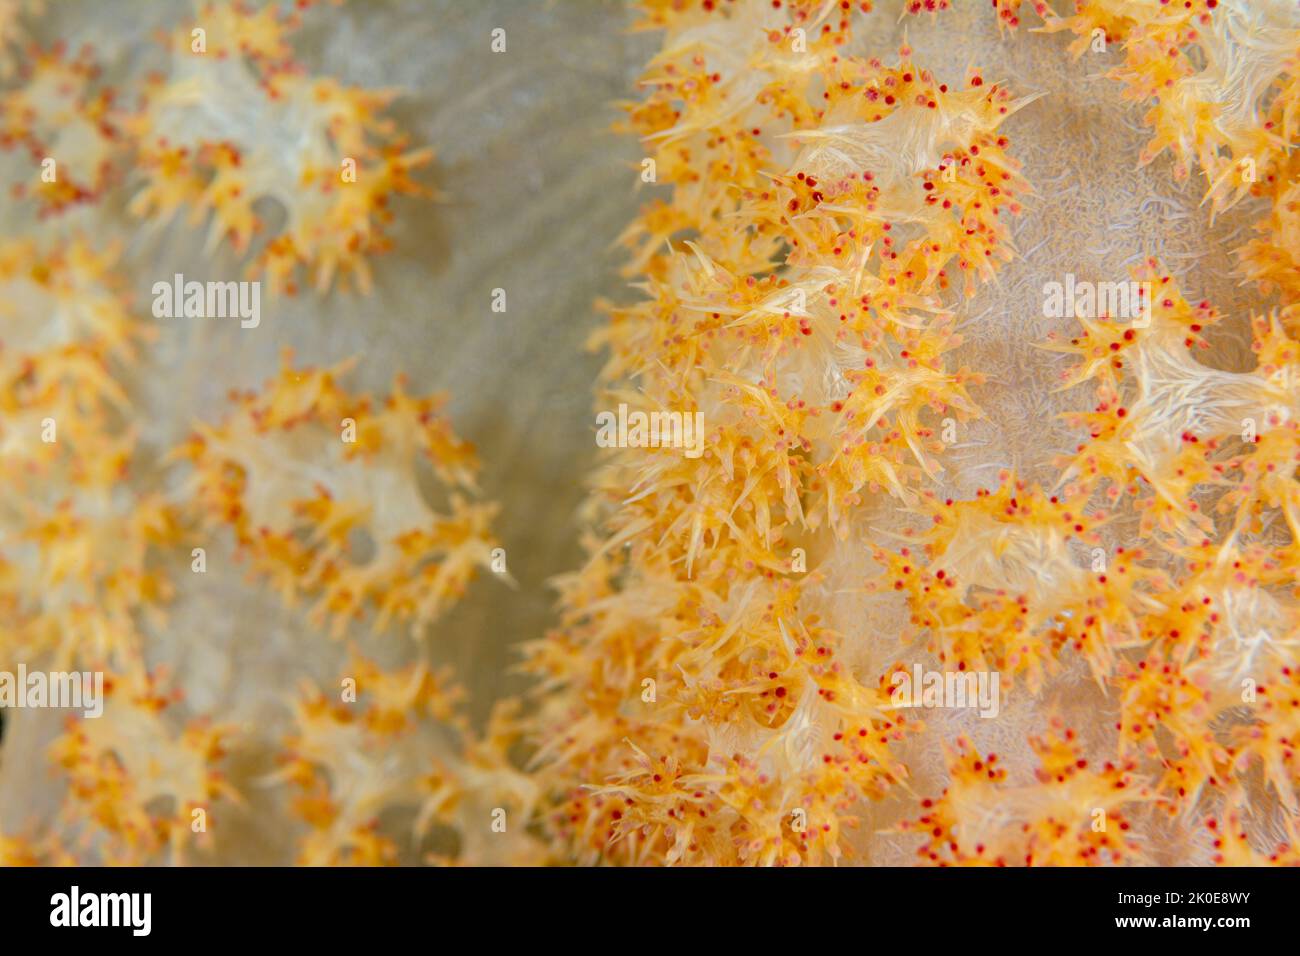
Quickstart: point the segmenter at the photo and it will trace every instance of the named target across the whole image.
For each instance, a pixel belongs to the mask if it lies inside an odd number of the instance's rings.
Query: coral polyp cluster
[[[1049,486],[1002,468],[993,486],[959,496],[943,485],[952,435],[982,415],[974,396],[984,377],[955,361],[963,304],[1013,258],[1009,220],[1029,193],[1001,124],[1033,100],[971,66],[963,78],[918,62],[906,46],[895,63],[854,56],[852,5],[644,3],[645,25],[665,35],[624,126],[641,138],[658,195],[624,234],[641,301],[615,308],[592,344],[607,349],[606,400],[701,414],[708,434],[703,455],[636,446],[608,452],[595,477],[589,563],[561,581],[563,625],[528,649],[530,669],[547,681],[535,733],[553,808],[544,819],[553,838],[583,862],[693,864],[871,862],[887,843],[911,846],[924,864],[1109,865],[1158,862],[1152,842],[1176,831],[1189,847],[1178,861],[1294,861],[1294,743],[1288,708],[1300,622],[1296,587],[1297,349],[1290,291],[1295,9],[1281,4],[1076,4],[1068,17],[1035,3],[1050,30],[1074,30],[1073,53],[1122,42],[1124,62],[1113,74],[1137,101],[1152,101],[1147,163],[1171,149],[1180,178],[1199,166],[1213,213],[1224,214],[1250,195],[1275,198],[1273,216],[1241,254],[1243,270],[1285,297],[1279,310],[1261,309],[1250,326],[1255,369],[1229,372],[1204,361],[1221,315],[1209,301],[1187,301],[1164,264],[1149,256],[1132,272],[1133,314],[1080,312],[1075,332],[1040,343],[1065,355],[1060,390],[1094,399],[1063,419],[1078,437],[1073,451],[1043,463],[1058,476]],[[889,690],[932,661],[943,680],[996,678],[1003,693],[1050,716],[1064,694],[1091,699],[1106,723],[1083,734],[1056,718],[1008,763],[959,736],[948,741],[941,794],[920,799],[914,739],[932,737]],[[1000,26],[1020,25],[1020,3],[994,3]],[[906,5],[943,20],[948,3]]]
[[[408,338],[397,298],[418,299],[379,269],[403,199],[436,195],[423,180],[434,151],[407,140],[393,110],[398,92],[334,67],[322,22],[347,23],[346,42],[363,42],[362,12],[324,12],[318,2],[198,3],[116,49],[53,44],[43,2],[0,1],[0,147],[15,236],[0,238],[0,685],[6,789],[17,761],[40,753],[50,771],[31,807],[0,804],[0,865],[291,862],[305,866],[477,865],[682,866],[1300,866],[1300,5],[1283,0],[638,0],[633,27],[657,44],[618,120],[641,191],[639,213],[617,235],[630,293],[598,304],[595,456],[581,521],[582,564],[552,579],[560,598],[549,631],[524,634],[467,596],[508,592],[503,505],[521,484],[548,500],[541,474],[492,475],[493,451],[543,421],[518,447],[579,448],[558,410],[479,388],[477,416],[387,360],[428,371],[427,349],[484,383],[462,311]],[[496,235],[466,237],[476,302],[510,318],[481,336],[514,362],[540,292]],[[490,156],[523,157],[508,173],[559,209],[571,198],[531,156],[533,129],[500,124],[502,152],[467,157],[475,181],[462,206],[488,209],[513,242],[534,227],[494,206]],[[489,66],[452,117],[493,116],[506,85],[522,103],[537,93],[516,20],[474,41]],[[340,291],[375,292],[363,340],[343,321]],[[176,263],[202,246],[202,264],[249,281],[185,282]],[[426,248],[414,283],[456,258]],[[162,248],[189,227],[207,237],[192,250]],[[524,602],[537,567],[511,557]],[[491,658],[509,644],[524,685]],[[38,672],[35,697],[10,675]]]
[[[1294,5],[1280,0],[1196,0],[1192,2],[1160,4],[1089,2],[1077,4],[1070,15],[1056,17],[1045,4],[1040,13],[1046,18],[1048,30],[1069,30],[1077,36],[1070,49],[1078,56],[1096,41],[1123,43],[1124,63],[1109,74],[1126,86],[1126,95],[1139,103],[1153,102],[1145,118],[1154,133],[1142,157],[1147,163],[1168,149],[1176,156],[1175,175],[1186,177],[1195,163],[1207,182],[1207,199],[1218,209],[1227,208],[1244,197],[1256,183],[1276,182],[1292,148],[1300,102],[1296,71],[1300,36],[1296,26]]]
[[[538,846],[521,830],[536,800],[535,784],[509,762],[508,749],[521,732],[508,707],[497,710],[481,740],[458,709],[465,692],[451,682],[447,669],[435,673],[422,663],[387,672],[364,658],[353,657],[343,684],[361,695],[341,703],[317,688],[306,688],[297,705],[294,731],[286,740],[282,767],[274,777],[294,787],[293,810],[310,828],[300,843],[299,862],[305,865],[391,865],[399,860],[398,846],[378,829],[379,814],[404,810],[413,816],[414,834],[427,844],[426,861],[517,865],[538,862]]]
[[[548,704],[540,735],[565,796],[555,814],[557,837],[614,862],[752,863],[833,861],[846,850],[841,823],[858,800],[879,797],[906,778],[906,768],[890,748],[915,722],[890,707],[888,689],[850,637],[827,625],[832,556],[860,525],[865,502],[883,493],[914,503],[923,478],[943,468],[935,423],[979,415],[966,387],[980,378],[948,355],[962,341],[940,296],[952,286],[971,292],[1011,256],[1006,221],[1025,187],[998,126],[1029,101],[975,72],[951,87],[902,50],[896,64],[844,55],[849,16],[822,31],[800,10],[739,2],[711,10],[649,8],[668,38],[644,80],[648,98],[629,109],[629,127],[643,138],[672,199],[653,203],[626,235],[649,297],[619,310],[595,341],[611,350],[605,379],[617,397],[630,379],[651,405],[702,412],[709,450],[697,461],[670,450],[627,449],[602,466],[596,492],[609,509],[589,565],[565,580],[564,656],[536,647],[531,667],[565,691]],[[628,802],[611,840],[580,785],[606,778],[609,795]],[[639,704],[643,678],[658,681],[654,705]],[[627,662],[593,671],[582,662],[588,656]],[[671,773],[632,770],[637,764],[666,760]],[[690,795],[709,822],[688,825]],[[807,818],[807,830],[790,831],[792,812]]]
[[[9,240],[0,245],[0,287],[5,295],[1,313],[5,322],[4,351],[0,355],[0,384],[4,398],[4,446],[18,476],[62,457],[60,445],[38,440],[41,417],[63,418],[66,430],[75,430],[78,445],[86,444],[81,457],[89,463],[94,442],[104,436],[112,412],[126,405],[126,395],[114,375],[114,363],[129,363],[147,337],[144,327],[132,316],[120,283],[114,277],[115,253],[97,251],[84,239],[68,241]]]
[[[379,631],[391,620],[404,623],[417,635],[465,591],[477,568],[489,566],[495,545],[488,528],[497,506],[471,500],[477,464],[472,446],[458,438],[438,412],[446,397],[415,398],[405,393],[401,380],[383,401],[344,392],[336,380],[344,369],[293,369],[288,363],[263,392],[237,395],[237,411],[217,427],[204,426],[176,453],[194,465],[193,492],[198,511],[210,526],[230,525],[258,575],[290,602],[307,595],[316,598],[315,617],[340,635],[350,620],[373,608]],[[424,500],[419,479],[426,468],[450,488],[448,513],[438,513]]]
[[[174,716],[183,705],[179,694],[167,685],[167,675],[134,669],[106,684],[103,716],[70,720],[67,730],[51,747],[51,759],[66,771],[70,787],[63,838],[68,848],[120,863],[139,865],[156,861],[178,862],[192,845],[203,846],[212,842],[207,819],[213,802],[222,797],[238,799],[219,769],[231,728],[215,726],[208,720]]]
[[[1268,200],[1272,211],[1254,226],[1263,235],[1238,248],[1242,273],[1260,282],[1264,291],[1280,291],[1291,324],[1298,292],[1296,259],[1297,159],[1294,147],[1300,120],[1300,37],[1294,4],[1281,0],[1193,0],[1182,3],[1112,2],[1108,0],[1085,0],[1073,4],[1038,2],[1033,6],[1046,32],[1068,31],[1075,36],[1068,49],[1077,57],[1118,43],[1124,59],[1106,75],[1122,84],[1126,98],[1148,107],[1144,119],[1152,132],[1140,159],[1149,164],[1167,152],[1173,156],[1175,177],[1182,180],[1198,169],[1206,185],[1205,201],[1216,212],[1228,210],[1250,195]],[[999,6],[1004,20],[1018,26],[1013,7],[1005,0]]]
[[[1091,768],[1071,730],[1030,742],[1040,764],[1034,782],[1017,788],[1007,784],[1007,774],[994,752],[982,756],[966,738],[959,738],[949,764],[951,783],[939,798],[921,800],[922,814],[899,825],[900,833],[919,832],[926,836],[920,854],[929,862],[942,865],[1033,866],[1123,865],[1141,861],[1142,850],[1120,808],[1151,800],[1151,795],[1134,776],[1136,762],[1107,762],[1102,768]],[[1091,807],[1089,816],[1080,816],[1078,807]]]
[[[172,68],[148,87],[139,110],[125,122],[138,150],[137,187],[130,204],[133,214],[164,223],[182,214],[191,225],[207,224],[209,249],[227,241],[239,255],[249,250],[255,237],[262,243],[248,271],[291,293],[308,281],[317,291],[327,291],[337,279],[368,292],[372,283],[369,257],[390,248],[383,228],[392,218],[390,203],[398,195],[430,195],[410,174],[431,160],[431,149],[408,149],[392,121],[381,114],[396,92],[349,87],[330,77],[309,76],[293,58],[289,38],[298,20],[269,5],[255,11],[240,4],[210,3],[168,39]],[[258,200],[274,200],[284,211],[283,225],[271,233]]]
[[[97,201],[109,186],[121,160],[121,139],[113,91],[98,81],[99,68],[87,47],[72,56],[60,45],[48,51],[35,51],[24,63],[17,89],[9,91],[0,110],[0,149],[17,152],[22,160],[23,175],[10,185],[15,198],[31,197],[44,215],[60,213],[77,204]]]
[[[309,2],[288,14],[277,5],[208,4],[166,40],[171,67],[128,102],[101,85],[95,51],[28,48],[0,100],[0,145],[21,158],[14,198],[29,199],[42,220],[82,205],[75,223],[0,241],[0,491],[0,693],[5,735],[34,751],[28,708],[74,708],[47,748],[54,810],[6,815],[0,849],[4,865],[185,863],[240,858],[238,832],[256,813],[268,813],[304,864],[535,861],[538,848],[526,831],[536,792],[510,752],[522,732],[514,705],[502,701],[486,728],[470,727],[448,668],[428,664],[423,641],[402,642],[373,657],[368,639],[396,626],[422,640],[484,567],[506,576],[504,555],[489,529],[498,508],[478,495],[476,452],[451,429],[443,395],[413,396],[401,375],[383,398],[350,392],[339,383],[356,360],[321,368],[285,366],[263,390],[232,390],[229,414],[200,422],[178,443],[136,406],[169,333],[150,320],[173,310],[141,302],[120,243],[99,242],[112,205],[161,223],[179,215],[208,226],[209,250],[223,241],[251,256],[250,273],[292,293],[305,275],[322,294],[341,282],[369,291],[372,255],[385,250],[393,197],[432,194],[411,176],[432,151],[408,148],[384,110],[396,94],[309,75],[294,61],[290,38]],[[262,586],[290,606],[309,602],[301,629],[350,638],[340,689],[267,694],[255,716],[231,708],[229,685],[194,670],[213,658],[168,612],[202,600],[230,544],[257,581],[235,585],[251,596]],[[18,30],[15,4],[0,5],[0,48],[7,55]],[[270,233],[266,199],[281,204],[285,223]],[[60,692],[28,693],[27,674]],[[280,767],[252,773],[259,759]]]
[[[170,588],[158,562],[159,550],[175,539],[175,511],[156,494],[127,487],[121,481],[138,469],[135,436],[123,420],[130,404],[121,379],[150,336],[129,309],[128,299],[114,275],[115,253],[98,251],[81,239],[63,242],[8,241],[0,245],[0,316],[6,332],[0,358],[0,441],[5,463],[0,475],[5,501],[0,520],[5,535],[0,550],[0,589],[10,622],[0,643],[0,655],[7,664],[49,652],[61,666],[134,660],[140,652],[142,623],[165,605]]]
[[[80,859],[141,863],[181,859],[191,835],[191,811],[207,812],[211,799],[228,791],[215,769],[224,732],[194,722],[170,720],[174,701],[144,663],[150,630],[162,624],[173,589],[163,563],[180,530],[177,508],[150,485],[129,420],[130,402],[122,381],[150,338],[115,275],[116,252],[98,252],[84,239],[51,242],[11,241],[0,246],[0,285],[5,293],[3,371],[4,508],[0,513],[0,602],[6,614],[0,664],[8,679],[28,666],[72,673],[72,681],[96,671],[102,686],[92,704],[90,680],[75,699],[87,706],[87,716],[74,718],[50,751],[52,765],[65,771],[68,791],[56,828],[22,841],[23,851],[11,850],[18,863],[69,862]]]

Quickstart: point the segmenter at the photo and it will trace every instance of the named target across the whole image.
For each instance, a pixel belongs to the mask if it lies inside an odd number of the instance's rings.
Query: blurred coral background
[[[305,293],[263,304],[260,328],[219,320],[161,321],[159,337],[130,381],[142,446],[158,456],[185,438],[197,420],[217,422],[229,412],[228,390],[258,388],[276,372],[284,348],[293,348],[296,364],[328,365],[359,355],[347,387],[384,394],[397,373],[406,373],[413,393],[450,392],[447,414],[457,432],[479,449],[483,497],[506,504],[494,525],[518,588],[488,577],[477,581],[423,644],[430,662],[451,665],[469,690],[470,715],[481,724],[494,700],[522,689],[511,645],[542,633],[553,616],[547,578],[579,561],[576,516],[585,468],[594,454],[590,410],[598,357],[584,353],[583,342],[596,322],[592,301],[620,291],[614,239],[635,213],[635,146],[609,129],[651,48],[648,38],[628,36],[629,13],[615,2],[389,2],[381,0],[310,9],[291,43],[306,69],[356,85],[400,90],[389,112],[415,147],[432,146],[437,158],[416,175],[443,199],[400,198],[395,205],[392,253],[376,259],[373,294]],[[246,576],[234,562],[228,535],[209,542],[207,577],[190,577],[188,543],[168,570],[180,585],[163,634],[149,645],[151,662],[172,662],[193,710],[267,730],[262,746],[270,748],[301,677],[332,681],[345,649]],[[148,230],[126,213],[129,185],[100,202],[39,221],[30,203],[0,201],[3,237],[84,232],[98,241],[125,243],[120,271],[140,317],[148,321],[152,284],[178,272],[198,281],[240,278],[245,260],[225,244],[204,255],[205,230],[180,221]],[[122,107],[133,104],[148,72],[167,65],[156,31],[188,25],[196,9],[185,2],[56,2],[22,21],[42,48],[61,41],[73,52],[89,43]],[[44,753],[64,719],[58,712],[27,710],[8,713],[0,781],[0,830],[9,832],[56,809],[63,786]],[[285,862],[290,833],[255,810],[237,815],[240,837],[217,841],[223,862]],[[5,186],[30,176],[29,156],[0,152]],[[508,29],[508,53],[490,53],[490,32]],[[492,289],[507,289],[508,312],[491,311]],[[251,759],[246,776],[267,771],[266,752]],[[380,640],[408,652],[405,634]]]

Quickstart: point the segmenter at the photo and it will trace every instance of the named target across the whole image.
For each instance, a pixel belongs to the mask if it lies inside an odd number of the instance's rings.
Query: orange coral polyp
[[[71,794],[63,812],[70,832],[81,831],[87,844],[101,838],[108,843],[100,848],[107,858],[140,865],[161,859],[180,863],[188,852],[211,845],[205,817],[217,800],[240,800],[219,769],[232,728],[211,725],[209,721],[172,719],[180,698],[175,692],[165,692],[167,675],[131,667],[104,683],[105,708],[102,718],[71,721],[66,732],[51,747],[51,757],[67,774]],[[192,826],[200,811],[205,815],[203,827]]]
[[[1148,290],[1149,316],[1082,318],[1077,334],[1045,345],[1068,356],[1061,387],[1094,390],[1065,420],[1078,434],[1044,488],[1002,471],[996,487],[960,501],[934,493],[951,440],[936,441],[938,428],[981,417],[970,390],[982,377],[951,360],[961,341],[945,302],[977,291],[1012,254],[1007,220],[1027,192],[1000,124],[1027,103],[973,69],[964,86],[943,84],[903,49],[895,66],[846,54],[852,10],[737,1],[725,4],[643,3],[643,27],[666,31],[624,127],[641,137],[662,189],[622,235],[642,301],[612,308],[590,345],[607,350],[602,399],[701,412],[708,438],[698,459],[630,448],[610,452],[596,476],[589,563],[560,582],[562,628],[527,647],[529,669],[544,681],[535,735],[553,804],[548,831],[582,863],[779,864],[835,862],[876,843],[851,836],[866,800],[908,800],[910,722],[883,723],[880,692],[899,655],[928,652],[947,670],[996,672],[1020,700],[1089,676],[1077,692],[1116,719],[1086,745],[1067,729],[1032,743],[1042,769],[1030,780],[961,739],[947,766],[948,789],[900,832],[918,837],[922,862],[999,865],[1110,865],[1153,862],[1158,850],[1145,839],[1156,811],[1193,838],[1192,810],[1212,798],[1231,806],[1232,839],[1218,842],[1218,859],[1293,860],[1288,844],[1260,851],[1241,819],[1294,800],[1294,732],[1274,695],[1243,718],[1241,681],[1292,676],[1297,616],[1295,529],[1297,423],[1290,193],[1276,175],[1291,166],[1294,44],[1267,38],[1281,4],[1193,3],[1166,10],[1127,0],[1082,1],[1065,17],[1044,1],[1032,5],[1049,30],[1073,30],[1077,54],[1099,39],[1126,45],[1116,74],[1137,99],[1153,99],[1151,158],[1163,147],[1203,167],[1216,214],[1252,193],[1274,198],[1274,215],[1239,255],[1248,273],[1284,297],[1281,308],[1253,320],[1256,369],[1228,372],[1201,360],[1220,315],[1209,301],[1187,302],[1159,261],[1147,260],[1133,274]],[[890,630],[871,637],[834,628],[854,591],[866,590],[867,620]],[[843,579],[864,539],[879,573],[855,590]],[[1263,174],[1248,184],[1226,175],[1250,152]],[[1018,26],[1023,4],[998,0],[999,24]],[[1244,72],[1221,78],[1225,50],[1241,52]],[[902,527],[872,501],[889,495]],[[937,13],[948,4],[913,3],[905,11]]]
[[[291,61],[287,36],[297,24],[294,18],[282,19],[271,5],[254,14],[240,5],[206,4],[196,20],[194,30],[181,30],[171,41],[172,73],[154,83],[140,111],[127,119],[128,129],[138,141],[140,185],[129,207],[135,215],[164,223],[185,212],[192,226],[208,221],[208,249],[226,240],[241,255],[259,235],[267,240],[247,269],[254,276],[265,275],[276,290],[297,292],[305,275],[317,292],[326,292],[338,281],[368,293],[373,283],[369,259],[390,246],[382,227],[392,219],[388,203],[397,195],[432,196],[410,173],[433,159],[431,149],[409,149],[382,113],[397,93],[348,87],[328,77],[309,77]],[[283,206],[287,218],[282,229],[271,236],[254,203],[268,197]],[[267,130],[274,133],[274,143],[266,143]]]
[[[77,205],[98,201],[114,179],[122,159],[121,117],[114,104],[115,94],[111,88],[101,88],[92,50],[87,46],[70,58],[61,44],[47,51],[32,50],[20,75],[21,85],[0,99],[0,150],[20,150],[28,155],[24,174],[13,186],[16,198],[34,198],[42,217],[62,213]]]
[[[585,865],[834,865],[911,854],[927,865],[1300,865],[1300,376],[1299,10],[1291,0],[992,0],[1005,39],[1032,12],[1078,56],[1118,45],[1110,75],[1145,112],[1144,166],[1168,154],[1175,178],[1204,175],[1207,218],[1268,209],[1235,254],[1240,273],[1268,298],[1247,314],[1184,297],[1197,278],[1135,253],[1140,316],[1042,313],[1077,325],[1042,342],[1070,408],[1040,461],[968,464],[954,426],[980,430],[989,381],[963,357],[990,345],[969,306],[1015,258],[1011,222],[1028,194],[1007,120],[1033,102],[979,68],[929,69],[906,44],[888,61],[851,55],[855,22],[872,4],[819,0],[642,0],[638,27],[664,33],[621,127],[639,138],[657,191],[620,237],[639,300],[613,306],[589,345],[606,352],[599,399],[637,413],[699,415],[701,447],[611,447],[593,477],[583,567],[559,578],[559,624],[523,647],[532,707],[501,700],[477,733],[450,673],[424,663],[384,667],[352,646],[335,686],[305,684],[286,709],[276,773],[300,864],[576,862]],[[233,394],[226,418],[201,425],[167,462],[191,469],[180,499],[133,487],[146,471],[122,379],[149,338],[113,280],[116,254],[74,239],[0,242],[0,659],[106,670],[104,719],[71,719],[48,753],[69,786],[50,833],[0,833],[0,864],[71,863],[72,852],[105,862],[185,863],[214,844],[197,822],[242,803],[225,774],[227,751],[251,743],[232,728],[193,718],[163,673],[147,670],[174,586],[161,569],[185,528],[227,533],[264,583],[336,637],[430,631],[485,566],[504,574],[473,448],[451,430],[442,396],[414,396],[400,376],[385,397],[354,394],[340,384],[352,365],[283,369],[262,389]],[[281,291],[370,285],[398,195],[428,195],[415,176],[433,153],[409,147],[385,112],[397,94],[308,75],[292,56],[299,13],[210,2],[166,40],[171,63],[129,114],[101,84],[90,52],[32,51],[0,107],[0,148],[69,164],[65,175],[15,190],[46,215],[99,199],[134,148],[131,212],[158,225],[183,217]],[[1014,730],[1033,719],[1050,725],[1025,739],[943,702],[921,723],[889,687],[932,666],[932,676],[998,678]],[[0,0],[0,79],[24,27],[13,14],[40,1]],[[950,0],[906,0],[903,13],[940,19]],[[1247,317],[1253,362],[1223,344]],[[1078,732],[1051,715],[1061,705],[1089,719]],[[444,486],[446,505],[428,501],[426,469]],[[273,231],[260,204],[280,204],[286,223]],[[975,490],[977,470],[993,466],[997,484]],[[512,758],[524,743],[534,751],[527,773]]]
[[[396,620],[417,636],[461,595],[480,567],[489,567],[495,542],[488,528],[497,506],[472,500],[477,463],[472,447],[455,436],[441,414],[442,397],[409,397],[399,381],[383,403],[347,393],[336,382],[346,368],[296,370],[287,364],[263,392],[236,396],[236,411],[218,426],[202,426],[177,454],[195,466],[190,488],[208,527],[231,526],[240,549],[287,599],[313,597],[317,619],[328,622],[336,635],[368,609],[377,612],[372,625],[380,631]],[[440,514],[427,504],[419,486],[419,469],[427,465],[450,488],[449,512]],[[363,554],[357,535],[369,538],[374,554]]]

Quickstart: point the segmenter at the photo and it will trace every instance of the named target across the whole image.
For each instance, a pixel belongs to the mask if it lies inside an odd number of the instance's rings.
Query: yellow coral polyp
[[[328,77],[310,77],[294,64],[287,38],[297,24],[270,5],[255,13],[241,6],[213,3],[202,7],[191,28],[180,30],[170,42],[172,72],[153,84],[140,110],[126,121],[138,145],[138,187],[129,207],[134,214],[163,224],[184,213],[191,226],[208,222],[207,248],[227,241],[238,255],[248,251],[256,237],[265,240],[247,270],[254,276],[266,276],[275,289],[295,293],[306,278],[319,293],[329,290],[337,280],[367,293],[373,284],[369,259],[390,246],[383,227],[391,220],[390,202],[399,195],[431,195],[411,177],[412,170],[431,161],[431,149],[408,150],[383,112],[397,93],[348,87]],[[254,205],[267,197],[284,207],[285,224],[272,235]]]
[[[922,833],[926,840],[916,852],[928,862],[942,866],[1087,866],[1123,864],[1141,861],[1145,852],[1134,836],[1126,813],[1154,798],[1134,772],[1135,763],[1108,762],[1098,770],[1082,755],[1073,730],[1063,729],[1032,743],[1041,765],[1037,773],[1037,785],[1011,786],[996,753],[981,755],[966,738],[959,738],[948,762],[952,781],[941,796],[922,800],[923,814],[900,825],[901,831]]]
[[[0,148],[25,152],[24,174],[13,183],[15,196],[34,198],[42,215],[61,213],[73,206],[98,200],[116,175],[123,146],[113,89],[98,85],[98,68],[88,47],[71,58],[60,45],[50,50],[37,52],[25,61],[18,88],[7,92],[0,104]]]
[[[104,714],[96,719],[75,719],[51,748],[52,760],[66,772],[70,792],[64,812],[70,831],[78,834],[78,842],[120,862],[140,864],[182,861],[186,854],[211,844],[207,821],[214,802],[222,799],[238,801],[239,795],[228,785],[220,767],[232,729],[176,715],[180,697],[169,688],[166,673],[131,667],[104,680]]]
[[[408,396],[399,380],[383,401],[346,392],[336,380],[348,367],[294,369],[288,363],[263,392],[235,396],[235,409],[222,424],[201,426],[178,454],[194,465],[191,487],[201,518],[208,527],[231,526],[240,549],[286,599],[313,598],[315,615],[340,635],[349,622],[372,610],[377,631],[397,622],[417,635],[463,593],[479,568],[490,566],[495,542],[488,529],[497,507],[474,499],[477,462],[472,447],[455,436],[440,413],[444,398]],[[430,468],[449,489],[449,510],[440,513],[427,503],[419,483],[422,468]]]
[[[1295,546],[1278,544],[1296,530],[1295,357],[1287,148],[1294,125],[1287,31],[1275,43],[1265,24],[1287,21],[1278,4],[1192,3],[1162,12],[1155,4],[1104,0],[1060,14],[1047,1],[1032,5],[1049,30],[1073,30],[1075,54],[1099,42],[1124,44],[1123,79],[1135,99],[1155,99],[1148,162],[1164,147],[1204,169],[1214,214],[1253,194],[1274,197],[1274,215],[1239,256],[1254,279],[1283,295],[1282,308],[1254,318],[1255,370],[1230,372],[1202,361],[1221,315],[1209,301],[1187,301],[1166,266],[1148,257],[1133,270],[1142,315],[1081,317],[1078,332],[1042,344],[1065,355],[1060,389],[1092,394],[1064,418],[1077,434],[1050,482],[1026,481],[1004,469],[994,487],[960,499],[936,493],[955,424],[978,422],[980,371],[956,365],[958,297],[975,295],[1013,255],[1007,219],[1029,192],[1001,123],[1028,103],[972,66],[963,84],[945,84],[904,48],[894,66],[849,55],[850,5],[644,3],[642,26],[665,31],[623,128],[640,136],[661,189],[623,234],[641,301],[614,307],[590,344],[607,351],[601,400],[701,413],[708,437],[701,457],[631,448],[609,452],[593,481],[596,515],[586,566],[560,580],[562,627],[527,647],[528,668],[544,682],[535,738],[553,803],[548,832],[581,863],[786,864],[841,862],[874,842],[852,834],[869,801],[909,801],[908,730],[919,729],[881,690],[904,656],[927,651],[946,669],[997,673],[1019,700],[1088,676],[1082,695],[1116,716],[1103,744],[1058,727],[1032,744],[1042,767],[1030,780],[960,737],[947,769],[948,789],[894,834],[917,835],[921,862],[1002,865],[1128,865],[1158,858],[1147,837],[1158,810],[1191,835],[1199,825],[1192,808],[1231,797],[1236,858],[1291,860],[1289,845],[1260,852],[1238,822],[1294,800],[1293,732],[1274,695],[1239,726],[1243,678],[1269,686],[1290,673],[1296,642]],[[842,631],[828,582],[864,597],[870,637]],[[862,589],[844,580],[865,540],[874,567]],[[1019,26],[1022,3],[997,2],[999,24]],[[1248,182],[1228,175],[1249,153],[1260,176]],[[908,3],[905,12],[942,14],[948,3]]]
[[[338,697],[308,685],[295,705],[294,728],[284,742],[280,769],[270,780],[293,786],[292,810],[308,828],[298,841],[300,865],[392,865],[427,837],[435,824],[453,829],[460,842],[459,856],[472,861],[535,862],[528,839],[490,839],[479,836],[490,806],[526,820],[537,796],[530,781],[510,764],[506,752],[520,733],[508,709],[497,709],[484,736],[477,737],[457,708],[464,691],[450,682],[450,674],[415,663],[399,670],[387,670],[353,653]],[[414,824],[405,847],[379,831],[379,813],[401,808],[414,812]],[[458,856],[445,848],[428,854],[452,863]]]
[[[57,666],[135,660],[147,621],[157,622],[172,590],[159,565],[160,552],[174,541],[178,530],[174,510],[159,495],[134,493],[120,485],[135,466],[135,437],[118,423],[130,402],[117,376],[131,366],[140,347],[150,340],[149,330],[131,311],[115,274],[116,252],[97,252],[85,239],[43,244],[25,240],[0,243],[0,316],[5,326],[5,348],[0,353],[0,448],[5,456],[0,478],[7,502],[0,511],[1,551],[9,571],[3,588],[13,621],[0,643],[0,655],[6,662],[30,661],[48,653]]]

